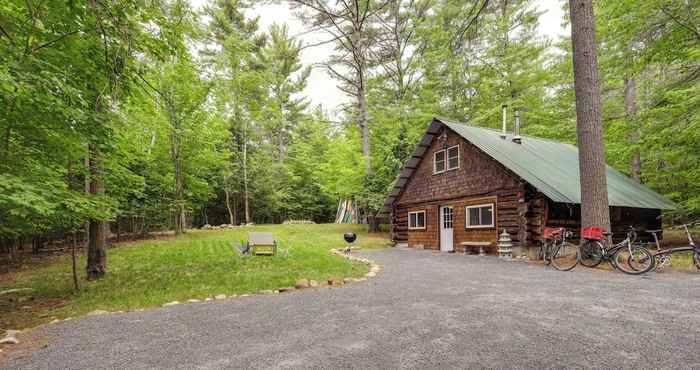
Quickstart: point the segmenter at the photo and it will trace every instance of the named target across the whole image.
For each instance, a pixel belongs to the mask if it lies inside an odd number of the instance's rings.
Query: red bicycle
[[[654,258],[651,252],[646,248],[640,244],[635,242],[637,235],[635,229],[630,227],[624,240],[616,245],[612,243],[612,233],[596,227],[589,227],[582,230],[582,238],[585,240],[581,246],[580,251],[580,263],[587,267],[596,267],[603,261],[607,261],[616,269],[628,274],[635,275],[643,274],[651,270],[654,266]]]

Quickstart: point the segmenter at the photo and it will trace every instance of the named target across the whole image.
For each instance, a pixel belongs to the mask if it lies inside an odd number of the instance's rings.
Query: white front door
[[[440,206],[440,250],[449,252],[454,250],[453,241],[453,210],[452,206]]]

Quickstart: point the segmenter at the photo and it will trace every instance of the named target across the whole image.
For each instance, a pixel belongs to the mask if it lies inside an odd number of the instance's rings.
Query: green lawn
[[[69,257],[65,256],[46,266],[18,273],[0,285],[0,290],[29,287],[34,289],[32,301],[12,304],[5,302],[0,308],[0,329],[17,329],[61,318],[78,316],[97,309],[111,311],[155,307],[174,300],[201,299],[219,294],[240,294],[291,286],[301,277],[325,282],[329,277],[360,277],[368,271],[367,265],[352,262],[330,254],[329,249],[345,245],[342,233],[351,230],[359,234],[357,245],[364,248],[380,248],[388,245],[388,240],[382,236],[368,235],[363,225],[265,225],[235,229],[204,231],[194,230],[177,239],[141,241],[113,248],[108,251],[108,276],[96,282],[86,282],[82,272],[85,262],[81,256],[79,263],[81,271],[81,291],[73,293]],[[273,231],[280,245],[278,255],[274,257],[242,257],[232,249],[232,244],[238,244],[251,231]]]

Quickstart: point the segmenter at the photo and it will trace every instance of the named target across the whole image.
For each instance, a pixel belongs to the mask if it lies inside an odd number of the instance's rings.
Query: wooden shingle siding
[[[394,204],[393,213],[396,221],[394,237],[396,241],[401,241],[405,229],[409,246],[421,246],[426,249],[439,249],[439,205],[450,205],[454,206],[454,242],[456,250],[460,250],[460,243],[464,241],[488,241],[496,244],[499,232],[504,228],[510,233],[515,245],[519,245],[521,238],[527,239],[534,232],[528,232],[528,209],[523,207],[518,200],[518,193],[525,194],[526,185],[499,163],[491,158],[450,130],[446,128],[446,137],[436,136],[427,150],[421,161]],[[490,228],[466,229],[466,221],[465,206],[491,202],[495,204],[495,226]],[[433,160],[435,152],[458,144],[460,148],[460,169],[446,171],[439,174],[433,174]],[[409,211],[426,209],[426,230],[408,230],[406,216]]]

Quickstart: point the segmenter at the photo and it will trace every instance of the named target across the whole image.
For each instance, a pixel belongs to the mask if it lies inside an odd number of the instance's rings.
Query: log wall
[[[623,240],[626,236],[627,231],[630,226],[634,227],[637,231],[638,239],[644,241],[653,241],[653,237],[643,230],[652,230],[661,229],[662,225],[661,211],[657,209],[647,209],[627,207],[610,207],[611,226],[613,234],[613,240],[617,242]],[[573,232],[573,240],[578,240],[580,237],[580,218],[581,216],[580,205],[574,204],[557,203],[548,201],[548,209],[546,225],[549,227],[565,227]]]

